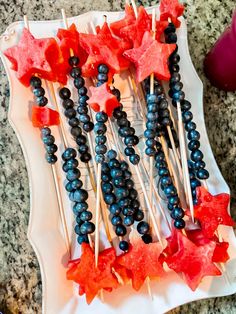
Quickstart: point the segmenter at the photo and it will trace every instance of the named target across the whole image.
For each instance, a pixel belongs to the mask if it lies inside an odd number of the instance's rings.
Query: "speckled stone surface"
[[[34,313],[41,313],[41,282],[39,269],[36,257],[27,239],[27,230],[29,211],[29,189],[26,169],[21,149],[16,137],[7,120],[7,113],[9,101],[9,88],[4,70],[1,63],[0,74],[0,215],[0,309],[4,314],[11,313],[22,313],[27,314]],[[236,111],[235,107],[236,101],[236,94],[221,92],[211,86],[203,74],[202,63],[204,56],[216,39],[229,23],[232,12],[235,7],[235,0],[187,0],[187,6],[186,15],[188,19],[189,40],[190,52],[197,71],[204,84],[204,107],[207,130],[213,151],[219,166],[232,191],[232,214],[236,219]],[[120,10],[125,2],[109,0],[91,0],[71,1],[59,0],[55,1],[49,0],[34,0],[30,1],[10,0],[8,1],[0,1],[0,34],[4,31],[7,26],[14,21],[21,20],[23,15],[27,13],[29,18],[37,20],[44,19],[55,19],[60,17],[60,8],[65,8],[68,16],[76,15],[91,10]],[[194,313],[207,314],[223,313],[231,314],[236,313],[236,296],[225,297],[201,301],[182,306],[169,313]],[[148,5],[157,3],[154,1],[143,2]]]

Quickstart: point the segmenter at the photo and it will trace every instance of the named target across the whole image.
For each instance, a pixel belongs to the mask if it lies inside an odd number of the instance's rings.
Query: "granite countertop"
[[[20,146],[16,137],[7,120],[7,113],[9,102],[9,88],[6,75],[1,63],[0,74],[0,180],[0,310],[4,313],[22,313],[26,314],[35,313],[41,313],[41,283],[39,267],[34,253],[27,239],[27,229],[29,213],[29,190],[27,174],[24,160]],[[226,93],[218,90],[210,85],[203,73],[202,67],[204,56],[220,34],[230,22],[232,12],[235,7],[235,0],[187,0],[187,9],[185,14],[188,18],[189,42],[191,56],[197,70],[204,84],[204,106],[207,131],[214,154],[223,175],[231,188],[232,196],[232,204],[231,211],[235,219],[236,217],[236,111],[235,107],[236,97],[235,93]],[[91,10],[121,10],[125,1],[99,0],[68,1],[62,0],[34,0],[30,1],[16,0],[0,1],[0,34],[4,31],[7,26],[14,21],[21,20],[23,15],[27,13],[29,19],[39,20],[44,19],[56,19],[60,17],[60,9],[64,7],[69,17]],[[236,313],[236,295],[200,301],[182,306],[169,313],[228,313]],[[143,1],[147,5],[153,5],[157,1]]]

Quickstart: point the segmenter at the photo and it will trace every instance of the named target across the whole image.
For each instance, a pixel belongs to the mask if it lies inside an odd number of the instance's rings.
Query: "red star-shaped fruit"
[[[161,0],[160,5],[160,20],[162,20],[166,21],[170,18],[173,24],[178,28],[181,24],[181,23],[178,19],[178,17],[182,16],[182,15],[184,11],[184,6],[181,4],[180,4],[178,0]]]
[[[8,49],[3,54],[9,59],[12,64],[12,69],[16,71],[16,75],[19,80],[23,85],[28,86],[30,85],[30,79],[33,75],[38,74],[41,78],[52,81],[58,81],[58,75],[54,70],[51,62],[53,57],[55,63],[58,63],[60,58],[60,50],[55,39],[53,38],[35,39],[28,29],[24,28],[18,45],[16,45]]]
[[[197,246],[179,231],[178,231],[171,235],[175,238],[173,239],[170,238],[166,240],[171,244],[171,248],[167,247],[164,251],[165,256],[164,260],[167,264],[169,268],[173,270],[177,273],[181,273],[184,279],[190,288],[191,288],[194,292],[199,285],[202,279],[206,276],[217,276],[222,275],[220,271],[215,265],[212,261],[213,254],[216,246],[216,244],[212,241],[205,245]],[[175,245],[173,246],[174,241]]]
[[[109,68],[112,73],[119,73],[125,69],[127,69],[130,63],[123,57],[123,53],[125,50],[131,48],[129,44],[123,40],[114,38],[111,33],[107,23],[104,23],[103,27],[102,27],[97,35],[91,34],[84,34],[80,33],[80,44],[86,51],[89,55],[86,62],[82,68],[83,74],[86,77],[96,76],[98,72],[97,73],[97,68],[99,64],[106,64]]]
[[[143,6],[138,7],[138,14],[137,19],[134,21],[135,22],[124,27],[120,30],[120,37],[124,38],[131,41],[133,45],[134,49],[140,46],[142,42],[142,38],[143,38],[145,32],[151,30],[152,22],[151,18],[150,17]]]
[[[120,104],[117,99],[112,93],[108,84],[109,83],[105,83],[98,87],[93,87],[92,85],[89,89],[91,95],[88,101],[87,100],[88,103],[92,108],[95,112],[101,112],[99,111],[105,112],[108,116],[112,116],[113,111],[115,108],[120,106]]]
[[[113,33],[117,36],[122,38],[122,36],[120,32],[123,28],[131,24],[135,23],[135,19],[136,20],[133,8],[130,5],[126,4],[125,7],[125,17],[122,19],[117,21],[110,24],[110,27]]]
[[[69,268],[67,272],[67,279],[72,280],[80,285],[79,290],[79,294],[81,295],[85,293],[87,302],[89,305],[101,289],[105,289],[107,291],[112,291],[112,289],[116,289],[118,286],[118,282],[115,276],[113,275],[112,270],[113,265],[116,259],[116,254],[114,248],[106,249],[99,254],[98,263],[97,268],[95,265],[95,256],[93,251],[88,244],[84,243],[82,245],[82,253],[80,259],[78,259],[69,263]]]
[[[229,243],[224,241],[220,242],[218,237],[215,234],[212,239],[207,238],[201,230],[186,230],[187,236],[192,242],[198,246],[204,245],[209,243],[213,241],[216,245],[212,258],[212,261],[216,263],[224,263],[230,258],[227,252],[229,245]]]
[[[32,109],[32,118],[31,116],[33,126],[41,128],[46,126],[59,125],[60,123],[59,113],[58,112],[47,107],[33,106]]]
[[[82,66],[85,62],[87,58],[87,54],[81,46],[80,48],[79,41],[79,33],[74,23],[67,29],[59,29],[57,35],[60,41],[60,47],[65,64],[66,69],[68,74],[70,67],[68,61],[70,56],[71,50],[72,50],[75,56],[79,57],[80,62],[79,65]]]
[[[209,193],[204,187],[197,187],[197,194],[198,204],[194,206],[194,214],[195,218],[199,220],[201,227],[201,229],[205,236],[209,238],[212,238],[219,225],[235,226],[235,224],[228,212],[228,208],[230,200],[230,196],[226,193],[222,193],[214,196]]]
[[[129,251],[117,257],[116,264],[119,264],[127,269],[128,274],[129,273],[132,280],[132,284],[133,288],[137,291],[141,288],[147,277],[153,278],[160,277],[164,275],[164,271],[161,264],[158,259],[160,254],[160,249],[158,244],[156,243],[145,244],[142,240],[135,240],[130,247]]]
[[[162,80],[170,80],[170,74],[168,66],[168,59],[175,49],[177,45],[173,44],[166,44],[160,43],[153,39],[150,33],[146,32],[143,37],[142,44],[140,47],[131,49],[124,52],[124,56],[134,63],[136,68],[136,78],[137,82],[141,82],[153,73],[157,79]]]
[[[167,27],[168,25],[168,21],[156,21],[156,40],[161,42],[162,36],[164,32],[164,31]]]

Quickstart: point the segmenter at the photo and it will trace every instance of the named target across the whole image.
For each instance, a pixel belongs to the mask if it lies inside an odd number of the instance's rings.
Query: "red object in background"
[[[59,114],[58,112],[47,107],[45,107],[33,106],[32,109],[32,118],[31,116],[33,126],[35,127],[39,127],[39,128],[47,126],[58,125],[60,124]]]
[[[231,25],[220,37],[207,55],[204,62],[204,70],[206,75],[212,84],[220,89],[227,91],[236,91],[236,11],[233,16],[232,23]]]

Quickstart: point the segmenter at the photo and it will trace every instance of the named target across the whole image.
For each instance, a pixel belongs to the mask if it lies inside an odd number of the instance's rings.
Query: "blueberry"
[[[136,209],[134,207],[130,206],[126,207],[124,207],[122,211],[123,215],[126,216],[130,216],[135,214]]]
[[[97,146],[96,144],[95,149],[96,154],[103,154],[104,155],[106,153],[107,149],[106,145],[102,144],[98,145]]]
[[[79,178],[81,174],[79,170],[80,169],[76,169],[72,168],[73,169],[69,169],[67,172],[67,173],[66,177],[68,181],[72,181]]]
[[[125,137],[124,142],[126,146],[131,147],[137,145],[139,142],[139,138],[136,136],[135,135],[131,136]]]
[[[98,145],[106,143],[107,138],[105,137],[107,136],[101,135],[100,136],[96,136],[95,139],[96,144],[98,144]]]
[[[76,138],[76,142],[79,146],[82,145],[86,144],[87,140],[85,136],[83,135],[81,135]]]
[[[99,74],[100,73],[107,74],[109,71],[109,69],[107,65],[105,64],[100,64],[97,69],[98,69]]]
[[[191,187],[192,189],[196,189],[196,187],[201,186],[201,182],[200,181],[196,179],[191,179],[193,180],[190,180]]]
[[[74,79],[74,84],[75,88],[79,89],[84,86],[85,82],[85,81],[82,77],[78,77]],[[80,98],[79,101],[80,103]]]
[[[144,219],[144,215],[143,211],[139,210],[137,210],[134,215],[134,220],[137,221],[142,221]]]
[[[153,112],[154,113],[158,111],[158,105],[155,103],[151,103],[153,104],[148,104],[147,108],[148,112]]]
[[[150,228],[148,223],[147,223],[143,221],[142,221],[138,223],[137,228],[138,233],[143,234],[141,235],[146,234],[148,233]]]
[[[125,172],[124,170],[124,178],[126,179],[130,179],[132,177],[132,173],[130,171],[126,170]]]
[[[124,251],[128,251],[129,247],[129,246],[128,242],[123,240],[123,241],[120,242],[119,245],[120,250]]]
[[[111,193],[113,191],[113,187],[112,184],[108,183],[102,183],[102,189],[103,193]]]
[[[188,149],[192,151],[196,151],[200,146],[200,142],[197,140],[191,140],[188,144]]]
[[[123,177],[117,177],[119,178],[115,178],[113,181],[114,184],[116,188],[122,187],[126,186],[125,181]]]
[[[185,221],[182,219],[176,219],[174,222],[174,227],[178,229],[183,229],[185,226]]]
[[[81,76],[81,69],[77,67],[73,67],[75,68],[72,68],[70,72],[70,76],[75,79],[80,78]],[[78,89],[77,85],[78,86],[76,82],[76,89],[77,87]]]
[[[121,209],[118,204],[114,203],[115,204],[111,204],[109,209],[111,214],[115,215],[119,215],[121,211]]]
[[[145,154],[148,156],[154,156],[156,151],[155,148],[147,147],[145,150]],[[130,162],[132,163],[131,159]],[[131,155],[130,159],[132,157]]]
[[[148,140],[149,138],[154,139],[156,135],[155,131],[151,130],[145,130],[144,135]]]
[[[110,205],[114,203],[115,201],[116,203],[116,197],[114,193],[110,193],[108,194],[104,194],[104,200],[106,204]]]
[[[182,208],[178,207],[175,207],[171,212],[171,216],[174,220],[183,218],[185,214]]]
[[[147,234],[145,234],[141,237],[143,241],[146,245],[147,244],[152,243],[152,239],[151,235]]]
[[[127,189],[123,188],[118,188],[116,189],[116,193],[115,193],[117,198],[120,199],[127,197],[129,195],[129,191]]]
[[[113,226],[117,226],[121,224],[122,224],[122,220],[120,216],[113,216],[111,220],[111,222]]]
[[[168,200],[169,204],[173,205],[177,205],[179,203],[179,199],[178,196],[172,196],[168,198]]]
[[[104,123],[98,122],[94,125],[94,132],[98,134],[98,135],[102,135],[106,133],[107,129],[106,125]]]
[[[130,226],[134,223],[134,219],[133,216],[129,215],[131,216],[126,216],[124,219],[124,225],[129,226]]]
[[[86,95],[82,96],[80,94],[79,101],[80,105],[86,104],[85,105],[87,104],[87,100],[90,98]]]
[[[108,182],[112,179],[111,178],[110,174],[102,174],[101,178],[103,182]]]
[[[63,100],[62,104],[63,108],[67,110],[68,109],[69,109],[73,108],[74,104],[73,100],[71,99],[65,99],[67,100]]]
[[[170,34],[169,32],[166,36],[166,43],[176,43],[177,41],[177,37],[176,33],[172,32]]]
[[[81,135],[82,133],[82,131],[80,127],[78,126],[73,127],[71,128],[71,132],[72,136],[76,137],[75,138]]]
[[[138,164],[140,160],[140,156],[138,154],[134,154],[129,157],[130,162],[134,165],[137,165]]]
[[[171,185],[172,184],[172,180],[171,180],[170,176],[163,176],[160,180],[160,182],[164,187],[167,186]]]
[[[107,122],[108,118],[107,114],[103,112],[98,112],[95,117],[97,122],[102,122],[103,123]]]
[[[117,226],[116,227],[115,232],[117,236],[122,236],[126,235],[127,231],[125,227],[123,225],[119,225]]]
[[[112,168],[110,173],[112,178],[122,177],[122,170],[116,168]]]
[[[203,158],[203,153],[199,150],[194,150],[196,151],[192,151],[190,155],[191,159],[191,160],[196,161],[194,162],[201,161]]]
[[[81,154],[80,159],[83,163],[88,163],[91,159],[92,157],[90,153],[86,152],[86,153]]]
[[[135,150],[131,147],[126,147],[124,153],[125,151],[125,155],[128,156],[130,156],[134,154],[135,154]]]
[[[204,180],[209,178],[209,172],[205,169],[201,169],[197,171],[197,176],[200,180]]]
[[[116,151],[111,149],[111,150],[108,151],[107,155],[108,159],[115,159],[117,156],[117,152]]]
[[[138,197],[138,193],[137,190],[133,189],[132,189],[130,190],[129,191],[129,198],[132,200],[136,199]]]
[[[78,118],[75,117],[70,119],[69,120],[68,122],[71,127],[77,127],[79,125],[79,121]]]
[[[120,168],[120,163],[117,159],[113,158],[115,159],[111,159],[109,162],[109,167],[112,168]]]
[[[80,202],[78,203],[77,201],[73,207],[73,211],[75,215],[77,215],[82,212],[87,210],[88,208],[88,204],[85,202]]]
[[[158,117],[158,116],[157,112],[153,113],[154,112],[147,112],[146,116],[147,120],[151,121],[155,121]]]
[[[158,97],[154,94],[148,94],[146,98],[146,100],[148,104],[153,103],[158,103]]]
[[[64,111],[65,116],[69,119],[74,118],[76,115],[76,110],[73,108],[69,108]]]
[[[86,96],[87,94],[87,89],[84,85],[82,88],[81,86],[78,90],[78,94],[81,96]]]
[[[173,184],[171,185],[170,185],[165,188],[164,187],[164,192],[168,198],[170,196],[175,196],[177,192],[177,191]]]
[[[79,189],[83,186],[83,182],[81,180],[77,179],[76,179],[72,181],[71,182],[71,186],[72,186],[74,190]]]
[[[88,198],[88,192],[86,190],[82,189],[77,189],[73,194],[74,201],[77,202],[85,202]]]
[[[86,123],[90,121],[90,119],[89,115],[84,113],[85,114],[81,114],[79,117],[79,121],[82,123]]]
[[[44,144],[46,145],[50,145],[54,144],[55,140],[55,139],[53,135],[49,135],[42,138]]]
[[[41,133],[43,137],[45,137],[49,135],[51,135],[51,131],[50,128],[46,127],[45,127],[41,129]]]
[[[42,82],[40,78],[38,77],[32,76],[30,80],[30,84],[32,87],[37,88],[41,86],[42,84]]]
[[[122,161],[120,164],[120,167],[122,171],[128,170],[129,168],[129,166],[127,162],[126,161]]]
[[[204,161],[200,160],[202,161],[198,161],[194,163],[194,168],[195,170],[204,169],[206,165]]]
[[[189,101],[185,100],[184,100],[182,101],[181,102],[181,110],[183,111],[187,111],[191,109],[191,103]]]
[[[134,188],[134,184],[133,180],[129,179],[127,180],[125,180],[125,182],[123,181],[121,182],[124,182],[124,184],[128,190],[132,190],[130,189]],[[121,179],[123,180],[123,178]]]
[[[58,149],[57,145],[53,144],[49,145],[45,145],[46,152],[49,154],[54,154],[57,150]]]
[[[44,88],[40,87],[33,89],[33,93],[36,97],[40,97],[45,95],[45,91]]]
[[[99,73],[97,76],[97,80],[103,82],[103,83],[107,81],[108,79],[108,75],[104,73]]]
[[[158,171],[159,176],[162,176],[160,177],[165,176],[169,175],[169,172],[167,168],[165,167],[161,168],[159,168]]]
[[[122,117],[123,113],[123,112],[120,107],[118,107],[114,109],[113,113],[113,117],[116,119],[118,119]]]
[[[80,218],[83,222],[88,221],[90,221],[92,218],[92,213],[89,211],[84,211],[80,214],[79,218],[80,216]]]
[[[76,56],[72,56],[69,58],[69,62],[70,66],[77,66],[78,65],[80,61],[78,57]]]
[[[188,139],[191,140],[199,140],[200,138],[200,133],[196,130],[192,130],[188,132]]]
[[[124,199],[120,199],[118,203],[118,205],[122,208],[126,207],[130,205],[130,199],[126,198],[122,198]]]
[[[89,243],[89,240],[87,235],[79,235],[77,238],[78,243],[81,245],[83,243]]]
[[[147,139],[145,143],[147,147],[154,148],[156,144],[156,143],[155,139]]]
[[[116,96],[116,97],[119,102],[121,98],[121,94],[119,90],[115,88],[112,89],[112,94]]]
[[[47,152],[45,157],[48,163],[51,164],[55,164],[57,161],[58,160],[56,155],[52,154],[49,154]]]
[[[80,225],[77,224],[74,229],[75,233],[79,235],[82,235],[80,228]]]
[[[80,231],[83,235],[87,234],[90,234],[94,232],[95,230],[95,225],[91,222],[85,222],[81,225],[80,230]]]
[[[61,88],[59,91],[59,95],[61,99],[69,99],[71,97],[71,93],[69,89],[65,87]]]
[[[100,155],[96,155],[95,158],[96,163],[99,163],[97,164],[102,163],[105,161],[105,156],[102,154],[98,154]]]

